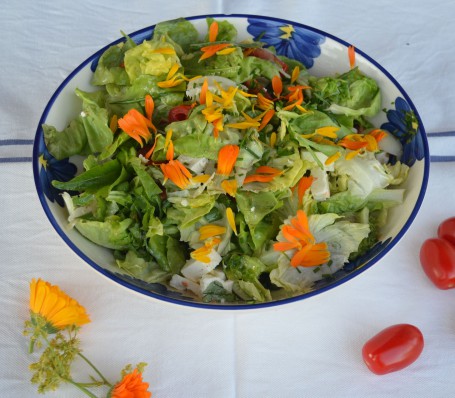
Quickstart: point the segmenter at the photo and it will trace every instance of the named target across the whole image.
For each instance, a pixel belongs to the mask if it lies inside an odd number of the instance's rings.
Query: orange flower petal
[[[299,180],[297,188],[298,192],[298,200],[299,204],[302,203],[303,196],[304,196],[306,191],[310,188],[314,180],[314,177],[310,176],[308,177],[303,177]]]
[[[154,103],[153,99],[151,95],[147,94],[145,97],[145,110],[146,116],[151,122],[154,109]]]
[[[293,249],[297,249],[291,260],[291,266],[295,267],[299,266],[310,267],[321,265],[329,261],[330,257],[330,253],[325,242],[315,243],[315,239],[309,229],[308,217],[303,210],[299,210],[296,217],[291,219],[291,225],[287,224],[282,226],[281,233],[287,242],[278,242],[274,244],[274,250],[281,251],[285,251]]]
[[[219,151],[218,155],[217,174],[224,175],[228,176],[231,173],[237,159],[240,150],[239,146],[230,144],[231,145],[226,145],[222,147]]]
[[[267,111],[261,121],[258,131],[261,131],[269,122],[275,113],[274,109],[271,109]]]
[[[219,27],[218,23],[215,21],[213,21],[210,26],[209,29],[209,42],[213,42],[216,41],[217,35],[218,35]]]
[[[283,84],[281,79],[279,75],[275,75],[272,79],[272,87],[275,97],[279,98],[281,94],[283,89]]]
[[[279,243],[274,243],[273,247],[275,251],[286,251],[290,250],[295,249],[299,246],[297,242],[293,243],[287,242],[277,242]]]
[[[209,58],[213,56],[219,51],[231,46],[233,45],[229,43],[223,43],[221,44],[216,44],[208,46],[202,47],[201,50],[203,53],[201,57],[200,56],[199,61]]]
[[[204,79],[201,89],[199,99],[200,104],[205,104],[206,102],[206,98],[208,87],[208,78]]]
[[[126,374],[120,382],[115,385],[111,393],[111,398],[149,398],[153,395],[148,390],[149,384],[143,381],[141,373],[136,369],[132,373]]]
[[[176,160],[170,160],[167,164],[163,163],[159,165],[164,175],[166,182],[168,178],[176,185],[181,189],[185,189],[190,183],[191,174],[180,161]]]
[[[355,47],[352,45],[351,44],[348,48],[348,55],[350,68],[353,69],[355,65]]]
[[[135,109],[130,109],[127,114],[123,116],[123,118],[119,119],[118,122],[119,127],[127,134],[137,141],[138,141],[141,146],[143,145],[143,140],[147,141],[151,138],[151,134],[148,128],[153,126],[149,119],[148,119],[138,111]]]

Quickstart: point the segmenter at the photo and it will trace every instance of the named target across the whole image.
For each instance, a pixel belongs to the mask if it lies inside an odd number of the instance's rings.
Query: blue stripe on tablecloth
[[[427,136],[430,137],[436,137],[434,138],[443,137],[451,137],[455,136],[455,131],[448,131],[446,132],[433,132],[427,133]]]
[[[20,146],[24,145],[33,145],[34,140],[26,139],[2,139],[0,142],[0,146],[12,146],[16,145]],[[31,162],[33,157],[0,157],[0,163],[18,163]],[[430,155],[430,161],[434,163],[447,162],[455,162],[455,156],[446,156]],[[448,131],[444,132],[433,132],[427,133],[428,138],[451,137],[455,137],[455,131]]]
[[[30,162],[32,161],[32,157],[3,157],[5,158],[0,158],[0,163],[17,163],[26,162]]]
[[[2,139],[4,140],[0,140],[0,146],[17,145],[33,145],[34,140],[22,139]]]
[[[430,157],[430,161],[434,163],[441,162],[454,162],[455,160],[455,156],[441,156],[433,155],[431,156]]]

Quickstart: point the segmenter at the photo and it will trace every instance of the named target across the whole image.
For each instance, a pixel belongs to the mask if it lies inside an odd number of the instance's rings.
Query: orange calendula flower
[[[279,251],[283,251],[296,250],[291,260],[291,266],[296,267],[300,266],[307,267],[313,267],[321,265],[329,261],[330,259],[330,253],[325,242],[317,243],[309,228],[308,218],[306,214],[303,210],[299,210],[296,217],[291,219],[290,224],[283,225],[281,229],[283,237],[287,240],[284,242],[278,242],[274,244],[274,250]]]
[[[231,173],[236,161],[239,154],[240,148],[236,145],[230,144],[222,147],[219,151],[218,155],[217,174],[228,176]]]
[[[40,279],[36,280],[32,279],[30,286],[30,311],[34,314],[38,314],[42,316],[54,327],[58,329],[62,329],[71,325],[79,326],[91,322],[84,307],[75,300],[69,296],[58,287]]]
[[[284,172],[280,170],[272,167],[266,166],[261,166],[256,169],[255,174],[250,175],[245,178],[244,180],[244,184],[247,184],[253,182],[269,182],[273,180],[274,178],[283,173]]]
[[[147,142],[151,138],[151,134],[148,128],[153,128],[153,125],[149,119],[148,119],[138,111],[135,109],[131,109],[122,118],[118,120],[118,124],[121,129],[127,134],[138,142],[142,148],[143,144],[143,140]]]
[[[142,373],[139,372],[138,369],[134,369],[133,372],[126,374],[120,382],[115,385],[111,393],[110,398],[150,398],[152,395],[152,393],[148,391],[149,384],[143,381],[142,377]]]

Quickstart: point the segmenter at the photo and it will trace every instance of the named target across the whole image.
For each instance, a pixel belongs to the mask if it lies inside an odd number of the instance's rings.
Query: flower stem
[[[111,387],[112,385],[101,373],[81,352],[78,352],[78,355],[94,370],[104,382],[106,385]]]
[[[91,398],[97,398],[94,394],[84,387],[78,383],[73,381],[72,379],[67,378],[63,378],[65,381],[75,386]]]

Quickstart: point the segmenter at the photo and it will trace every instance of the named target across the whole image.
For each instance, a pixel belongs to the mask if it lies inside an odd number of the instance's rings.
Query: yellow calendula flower
[[[32,314],[40,315],[55,328],[60,329],[73,325],[79,326],[91,322],[84,307],[75,300],[69,296],[58,287],[40,279],[36,280],[32,279],[30,286],[30,310]]]

